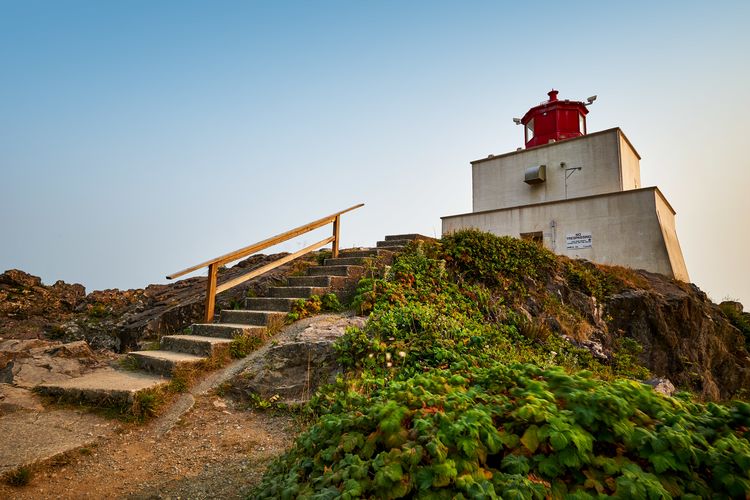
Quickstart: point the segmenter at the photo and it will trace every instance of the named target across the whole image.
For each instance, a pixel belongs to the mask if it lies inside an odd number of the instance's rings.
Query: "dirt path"
[[[89,436],[95,443],[66,454],[41,467],[36,467],[29,485],[16,488],[0,482],[0,499],[83,498],[172,499],[245,498],[251,488],[259,482],[269,462],[290,446],[304,425],[292,414],[248,410],[229,398],[221,397],[216,389],[256,361],[265,358],[274,345],[294,339],[312,325],[318,327],[324,333],[344,315],[325,314],[301,320],[284,328],[273,340],[248,356],[208,375],[188,392],[181,395],[157,418],[145,425],[125,424],[73,411],[63,419],[68,426],[76,427],[82,420],[91,419],[95,429],[106,428],[100,435],[87,429],[84,437]],[[15,425],[6,430],[12,434],[21,427]],[[29,437],[17,436],[16,440],[27,442]],[[48,440],[60,437],[56,434],[48,434]],[[44,412],[61,412],[45,408]]]
[[[119,434],[103,443],[74,452],[50,465],[35,471],[30,484],[23,487],[0,486],[0,498],[36,499],[43,498],[124,498],[140,499],[165,498],[244,498],[251,487],[259,481],[269,461],[290,445],[298,429],[295,419],[292,415],[260,412],[236,408],[233,402],[210,392],[196,397],[194,406],[165,434],[160,431],[158,419],[145,426],[124,426]]]

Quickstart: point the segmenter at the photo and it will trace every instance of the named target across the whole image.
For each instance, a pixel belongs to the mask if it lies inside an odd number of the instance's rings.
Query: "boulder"
[[[666,378],[656,377],[644,382],[653,387],[654,391],[663,394],[667,396],[672,396],[676,391],[675,387],[670,380]]]
[[[348,327],[363,327],[366,319],[362,317],[334,315],[324,315],[315,318],[304,328],[270,346],[263,356],[258,356],[240,375],[234,382],[235,389],[245,396],[251,393],[256,394],[265,399],[276,397],[287,403],[296,403],[306,401],[315,391],[319,385],[332,382],[341,369],[336,360],[336,354],[333,348],[335,341],[343,335]]]
[[[0,341],[0,383],[28,389],[43,383],[59,381],[81,376],[95,368],[106,364],[107,358],[95,354],[84,341],[67,343],[36,340],[10,340]]]

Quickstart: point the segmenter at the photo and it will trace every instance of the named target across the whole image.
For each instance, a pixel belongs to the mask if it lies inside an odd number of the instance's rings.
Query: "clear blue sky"
[[[521,145],[521,130],[510,121],[541,100],[552,86],[560,90],[561,99],[600,95],[589,116],[589,131],[621,126],[640,153],[643,185],[659,185],[677,211],[677,228],[691,278],[717,301],[730,295],[750,306],[750,195],[750,161],[747,155],[750,76],[750,2],[464,2],[330,1],[306,2],[0,1],[0,269],[19,268],[51,281],[81,282],[89,289],[139,287],[162,280],[165,274],[361,201],[368,206],[344,218],[344,245],[372,245],[386,233],[417,232],[440,235],[440,216],[471,211],[470,160],[510,151]]]

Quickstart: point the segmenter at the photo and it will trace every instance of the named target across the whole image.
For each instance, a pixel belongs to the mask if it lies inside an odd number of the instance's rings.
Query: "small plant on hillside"
[[[232,358],[238,359],[246,356],[260,347],[263,343],[263,338],[258,336],[246,335],[240,335],[233,338],[229,347],[229,351]]]
[[[289,323],[315,315],[322,311],[331,312],[340,312],[343,308],[339,301],[337,296],[333,293],[328,293],[324,295],[314,295],[306,299],[298,299],[292,305],[291,310],[287,315],[286,321]]]
[[[107,317],[110,313],[109,309],[106,305],[97,302],[97,303],[88,306],[87,313],[90,318],[95,318],[99,319]]]
[[[329,250],[321,250],[315,254],[315,260],[318,265],[322,265],[324,264],[326,259],[328,259],[332,257],[332,252]]]
[[[5,482],[11,486],[20,487],[28,485],[31,481],[33,477],[33,470],[29,467],[21,467],[5,475]]]
[[[746,345],[750,346],[750,321],[747,316],[739,312],[730,304],[725,303],[720,305],[721,311],[734,327],[736,327],[743,335],[745,337]]]

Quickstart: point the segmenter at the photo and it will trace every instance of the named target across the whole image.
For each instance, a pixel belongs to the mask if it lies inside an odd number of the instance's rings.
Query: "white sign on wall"
[[[570,234],[566,235],[566,249],[577,249],[592,248],[592,234],[588,233],[578,232],[580,233]]]

